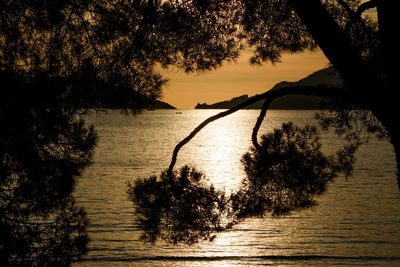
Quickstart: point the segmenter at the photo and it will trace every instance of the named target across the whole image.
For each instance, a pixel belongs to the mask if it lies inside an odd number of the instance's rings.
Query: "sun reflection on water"
[[[349,180],[339,179],[320,200],[320,205],[311,210],[278,219],[269,217],[249,219],[230,230],[218,234],[211,244],[207,241],[191,246],[163,244],[162,242],[153,244],[143,242],[138,238],[142,234],[136,226],[132,207],[126,195],[126,183],[128,179],[142,178],[157,175],[168,166],[174,146],[185,137],[202,121],[221,110],[189,110],[177,115],[175,111],[153,111],[134,117],[127,117],[117,113],[106,114],[91,118],[99,133],[99,143],[95,153],[95,164],[87,169],[77,185],[76,194],[78,203],[84,206],[90,220],[89,232],[91,240],[85,261],[73,266],[232,266],[265,265],[283,266],[292,265],[319,265],[323,259],[327,266],[343,263],[336,256],[361,257],[357,263],[368,265],[369,257],[389,255],[399,260],[399,195],[396,183],[394,157],[390,146],[372,142],[359,158],[356,175]],[[229,193],[237,190],[244,175],[241,158],[251,145],[251,132],[259,111],[242,110],[228,117],[209,124],[179,152],[176,169],[188,164],[205,173],[211,183]],[[312,111],[270,111],[259,133],[264,134],[288,120],[307,122],[314,116]],[[318,258],[314,261],[284,258],[292,255],[316,255],[329,256],[325,259]],[[335,146],[336,139],[332,139],[331,146]],[[374,263],[379,266],[379,258]]]
[[[249,149],[253,121],[251,117],[240,116],[240,114],[234,114],[228,118],[224,118],[208,125],[188,144],[183,148],[178,160],[177,167],[186,164],[194,166],[204,173],[211,183],[212,183],[219,189],[225,189],[228,193],[237,190],[240,184],[244,174],[242,166],[240,162],[242,155]]]

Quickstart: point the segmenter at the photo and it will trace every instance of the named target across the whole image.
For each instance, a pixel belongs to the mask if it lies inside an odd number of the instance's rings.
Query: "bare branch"
[[[378,1],[376,0],[370,0],[370,1],[362,3],[358,8],[355,14],[358,16],[361,16],[363,12],[364,12],[369,9],[377,7]]]
[[[343,0],[338,0],[339,4],[352,16],[354,16],[361,17],[362,13],[363,13],[367,10],[376,7],[378,2],[377,0],[371,0],[367,2],[365,2],[358,6],[357,10],[355,11],[352,10],[347,3]]]
[[[272,101],[271,98],[267,98],[263,104],[260,114],[253,129],[252,136],[252,142],[254,147],[259,151],[261,150],[261,147],[258,142],[257,139],[259,129],[266,115],[267,110]]]
[[[343,89],[323,86],[316,87],[312,86],[289,86],[291,87],[286,87],[268,91],[259,95],[255,95],[242,103],[237,105],[230,109],[212,116],[205,120],[198,126],[185,138],[176,145],[173,152],[172,157],[168,171],[168,175],[172,176],[173,169],[177,159],[178,153],[182,147],[186,144],[199,132],[207,125],[212,122],[218,119],[222,118],[259,101],[264,99],[268,99],[264,104],[265,108],[264,115],[261,113],[259,117],[260,122],[256,122],[260,124],[260,126],[270,102],[276,99],[283,96],[296,94],[305,95],[310,95],[326,97],[333,98],[344,98],[345,96],[349,97],[348,92]],[[258,130],[255,125],[255,129],[253,130],[253,134],[257,135]]]
[[[356,11],[352,10],[347,3],[343,0],[338,0],[339,4],[344,8],[349,15],[350,19],[346,24],[345,27],[345,34],[349,34],[351,26],[357,22],[360,22],[363,28],[368,32],[370,31],[370,30],[362,19],[361,17],[362,13],[369,9],[374,8],[377,6],[377,0],[371,0],[367,2],[363,3],[359,6],[358,7]]]

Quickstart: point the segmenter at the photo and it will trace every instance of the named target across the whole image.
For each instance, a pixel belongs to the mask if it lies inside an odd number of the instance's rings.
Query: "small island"
[[[155,100],[155,102],[151,105],[149,105],[147,109],[149,110],[162,109],[176,109],[175,107],[165,102],[159,101],[160,100]]]

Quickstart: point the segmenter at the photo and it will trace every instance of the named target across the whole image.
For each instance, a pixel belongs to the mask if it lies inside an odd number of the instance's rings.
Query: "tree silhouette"
[[[75,206],[71,197],[74,181],[89,163],[95,141],[95,135],[92,128],[84,125],[78,115],[87,108],[120,108],[136,112],[160,96],[162,87],[166,82],[155,69],[156,64],[163,66],[174,65],[188,72],[216,69],[224,62],[237,58],[240,50],[249,46],[255,50],[251,63],[278,62],[282,53],[296,53],[319,47],[344,80],[343,88],[326,90],[322,93],[314,89],[301,87],[281,88],[275,92],[268,92],[250,99],[246,104],[262,99],[266,101],[253,132],[254,149],[242,160],[248,168],[249,177],[242,190],[228,198],[222,193],[201,184],[202,176],[196,170],[184,168],[178,174],[173,170],[179,149],[208,123],[244,107],[240,106],[207,120],[175,148],[169,169],[158,178],[131,185],[130,194],[147,229],[165,222],[164,227],[179,233],[162,235],[168,240],[191,243],[203,237],[213,239],[212,233],[228,228],[248,216],[261,216],[267,211],[276,214],[311,205],[315,196],[323,191],[324,185],[310,186],[318,181],[327,182],[339,171],[350,171],[354,150],[362,141],[355,127],[389,138],[393,145],[398,163],[400,150],[398,127],[393,117],[396,112],[395,72],[392,66],[398,56],[394,38],[397,28],[394,1],[384,0],[371,0],[366,2],[345,0],[316,0],[300,1],[290,0],[242,1],[238,0],[178,1],[151,0],[147,1],[100,1],[65,0],[61,1],[2,1],[0,7],[0,78],[2,82],[0,114],[1,129],[1,222],[2,226],[1,261],[7,264],[39,265],[45,263],[67,264],[82,255],[87,241],[84,212]],[[337,155],[325,156],[319,153],[317,140],[303,135],[304,130],[291,125],[284,125],[271,136],[267,135],[259,145],[256,134],[272,99],[289,94],[311,94],[335,96],[346,109],[321,114],[319,118],[324,127],[336,127],[338,133],[345,135],[349,142]],[[318,159],[319,173],[305,168],[307,186],[294,190],[299,185],[293,178],[287,181],[273,172],[251,169],[256,166],[268,166],[263,159],[272,157],[267,140],[276,138],[291,146],[293,156]],[[166,192],[169,200],[159,211],[153,204],[158,198],[147,191],[154,187]],[[376,7],[378,18],[376,22],[364,15],[364,11]],[[189,208],[188,197],[195,199],[199,210],[185,211],[179,207]],[[291,143],[286,137],[293,135],[304,141],[304,146]],[[348,111],[350,107],[368,109],[370,113]],[[264,194],[272,188],[283,188],[281,193]],[[140,202],[135,195],[150,196],[147,202]],[[174,227],[177,218],[186,218],[190,218]],[[283,165],[275,164],[283,171],[291,171]],[[162,231],[155,230],[150,235],[151,239]],[[217,214],[227,216],[226,220],[220,220]],[[246,198],[249,192],[255,195],[253,199]],[[300,173],[288,176],[304,178]],[[250,183],[259,184],[258,190]],[[303,160],[303,165],[309,164],[309,160]],[[272,147],[279,149],[278,143]]]
[[[0,68],[3,80],[9,74],[34,82],[38,86],[37,90],[41,92],[47,89],[60,96],[59,103],[76,107],[107,108],[122,108],[137,111],[159,96],[161,88],[166,81],[154,70],[151,56],[142,52],[149,49],[147,42],[139,43],[144,30],[139,26],[143,22],[139,19],[135,20],[136,16],[132,17],[132,30],[137,27],[136,32],[119,26],[124,21],[112,21],[119,18],[118,14],[112,14],[109,10],[119,5],[108,1],[68,1],[53,2],[27,1],[16,2],[4,1],[0,7],[1,15],[0,26],[1,30],[0,51]],[[129,32],[130,36],[122,36],[113,29],[120,31],[124,29]],[[131,15],[141,16],[140,12],[146,12],[138,8],[136,15],[133,10]],[[117,8],[119,14],[126,11]],[[11,88],[7,87],[2,90]]]
[[[166,3],[160,10],[160,1],[97,1],[65,0],[59,1],[2,1],[0,5],[0,80],[2,84],[0,92],[0,227],[0,265],[68,265],[71,261],[79,259],[85,252],[88,239],[85,229],[87,222],[84,211],[75,205],[71,194],[75,181],[90,163],[96,138],[93,128],[85,125],[80,115],[90,108],[100,109],[115,108],[138,112],[159,97],[166,81],[155,69],[156,62],[164,65],[175,64],[188,70],[214,68],[224,60],[236,58],[238,47],[228,34],[235,30],[219,20],[208,21],[208,17],[193,23],[202,14],[198,8],[188,8],[184,13]],[[226,40],[198,42],[218,35]],[[221,15],[226,9],[221,10],[214,13]]]
[[[201,239],[211,239],[213,233],[229,228],[232,224],[225,222],[226,218],[220,216],[227,211],[228,205],[228,199],[223,192],[217,190],[212,186],[207,186],[205,182],[205,175],[192,168],[185,166],[178,171],[171,174],[166,171],[161,174],[159,178],[154,176],[149,179],[139,179],[134,181],[134,184],[129,184],[130,188],[129,193],[131,199],[136,205],[136,212],[140,222],[140,226],[144,231],[143,239],[153,242],[160,238],[170,242],[177,243],[181,242],[191,244],[197,242]]]
[[[209,22],[225,22],[230,31],[231,39],[217,33],[210,40],[198,39],[198,43],[213,44],[234,41],[239,47],[246,42],[255,51],[251,63],[258,64],[265,62],[278,63],[283,53],[297,53],[319,47],[343,79],[343,86],[339,88],[284,87],[255,96],[231,109],[211,117],[203,122],[175,147],[169,168],[158,177],[129,184],[128,194],[135,205],[137,214],[146,233],[151,232],[149,240],[155,241],[159,236],[171,242],[193,243],[201,238],[213,240],[212,234],[228,228],[246,218],[266,214],[279,215],[314,205],[316,196],[324,192],[326,184],[334,178],[338,172],[351,173],[354,154],[358,146],[368,140],[369,134],[376,134],[381,138],[388,138],[393,145],[399,170],[399,135],[395,120],[396,104],[393,61],[396,55],[394,35],[396,27],[394,2],[384,0],[358,1],[334,0],[320,0],[300,1],[290,0],[216,1],[178,1],[174,2],[150,1],[162,10],[167,6],[186,18],[196,10],[205,29],[209,29]],[[200,187],[186,173],[186,165],[177,173],[173,170],[179,150],[209,123],[256,102],[265,98],[265,102],[253,131],[253,149],[243,157],[242,161],[247,175],[240,190],[227,198],[222,192],[215,193],[214,188]],[[308,94],[336,98],[330,104],[330,109],[316,115],[324,131],[333,127],[338,134],[344,136],[348,143],[333,155],[324,155],[320,150],[316,129],[309,127],[302,129],[290,123],[261,138],[262,142],[258,143],[257,132],[269,106],[274,99],[291,94]],[[197,222],[201,214],[192,215],[194,207],[184,202],[186,192],[199,198],[198,194],[212,202],[206,210],[200,205],[198,212],[205,214],[220,212],[220,218],[209,217],[211,221],[203,221],[205,228]],[[181,64],[187,71],[210,68],[193,61],[191,67]],[[169,193],[174,184],[181,180],[185,181],[178,195]],[[376,7],[377,21],[365,15],[365,11]],[[178,213],[169,212],[174,205],[178,205]],[[210,54],[205,51],[201,60],[207,60]],[[183,62],[193,54],[182,54]],[[157,195],[151,194],[151,188],[157,188]],[[192,31],[190,27],[185,29],[186,35]],[[157,208],[155,203],[166,203]],[[188,217],[179,221],[188,212]],[[199,173],[193,169],[190,173]],[[142,203],[141,198],[147,199]]]
[[[5,266],[40,266],[47,265],[68,266],[72,261],[80,258],[86,251],[88,236],[86,232],[87,221],[86,214],[83,209],[75,205],[74,199],[71,195],[76,179],[90,162],[96,137],[92,127],[85,126],[82,120],[78,120],[74,111],[55,106],[45,106],[35,101],[32,108],[27,102],[36,98],[24,98],[30,93],[21,89],[19,80],[15,80],[13,84],[15,88],[13,92],[2,93],[0,99],[0,123],[2,127],[0,133],[0,153],[1,157],[0,168],[0,265]]]
[[[306,125],[303,129],[291,123],[284,123],[280,129],[276,129],[271,133],[261,136],[261,143],[243,156],[242,161],[246,175],[239,190],[228,196],[225,192],[208,185],[205,175],[194,168],[185,166],[176,171],[165,170],[159,177],[154,176],[146,179],[140,179],[128,183],[128,192],[130,199],[135,204],[135,213],[139,220],[140,227],[144,232],[142,239],[153,242],[160,238],[168,242],[192,244],[201,240],[213,240],[216,233],[229,229],[235,225],[250,217],[262,217],[269,213],[273,216],[281,216],[297,210],[308,208],[316,205],[315,197],[323,193],[326,189],[327,183],[332,180],[340,173],[351,175],[354,156],[357,145],[349,143],[333,155],[326,155],[322,152],[317,128]]]
[[[87,249],[88,238],[86,227],[88,223],[83,209],[75,205],[75,200],[71,194],[76,180],[90,163],[96,139],[93,127],[86,125],[79,115],[89,108],[119,108],[136,112],[145,107],[160,95],[161,88],[166,82],[153,68],[152,58],[142,51],[148,43],[134,44],[133,40],[141,40],[142,28],[132,33],[131,46],[126,46],[120,36],[107,35],[116,24],[108,18],[117,18],[108,14],[108,10],[116,3],[109,1],[0,1],[0,80],[2,84],[0,94],[0,266],[41,266],[45,265],[68,266],[72,261],[80,259]],[[138,26],[142,22],[139,18],[132,27]],[[138,15],[145,11],[138,8]]]

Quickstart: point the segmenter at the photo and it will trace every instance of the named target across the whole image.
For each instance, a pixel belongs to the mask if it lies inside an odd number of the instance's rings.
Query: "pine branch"
[[[169,166],[168,173],[171,177],[178,154],[181,148],[186,144],[199,132],[208,124],[214,121],[234,113],[239,110],[244,108],[261,100],[266,99],[253,131],[252,140],[253,138],[253,143],[259,144],[255,142],[259,128],[269,106],[272,101],[283,96],[296,94],[305,95],[309,95],[333,98],[340,98],[349,97],[348,92],[340,88],[321,86],[316,87],[312,86],[291,86],[268,91],[259,95],[256,95],[237,105],[223,112],[221,112],[208,118],[199,125],[185,138],[176,145],[173,152],[171,161]]]
[[[259,151],[260,151],[261,147],[258,142],[257,140],[258,132],[263,121],[266,115],[267,110],[272,102],[272,100],[271,98],[267,98],[263,104],[260,114],[253,129],[252,136],[252,142],[254,147]]]
[[[361,16],[363,12],[364,12],[369,9],[374,8],[376,8],[378,3],[378,1],[376,0],[370,0],[370,1],[362,3],[358,8],[356,12],[357,17],[358,16]]]
[[[365,23],[365,22],[361,17],[364,12],[369,9],[374,8],[378,5],[376,0],[371,0],[367,2],[362,3],[357,9],[356,11],[353,11],[347,4],[344,0],[338,0],[339,3],[346,11],[349,14],[350,20],[346,23],[344,31],[348,36],[350,33],[350,28],[357,22],[358,22],[362,25],[363,29],[367,32],[371,32],[371,31]]]

